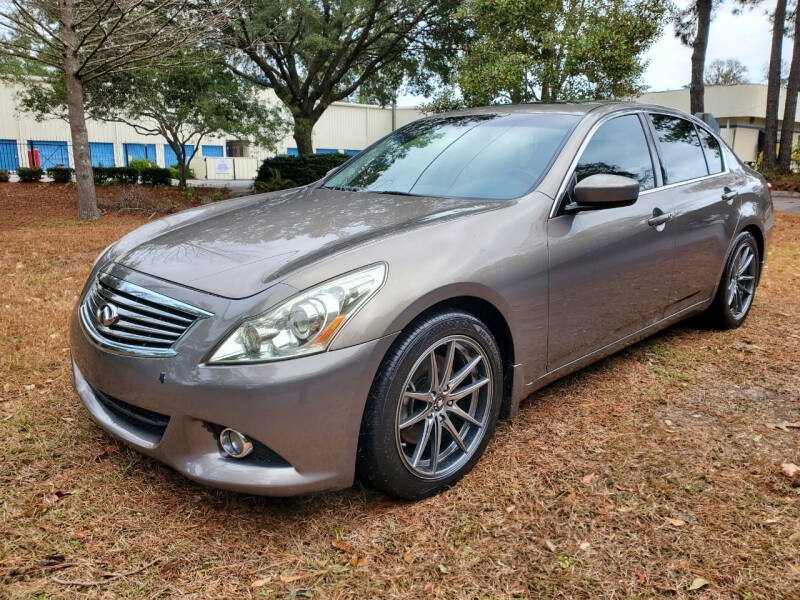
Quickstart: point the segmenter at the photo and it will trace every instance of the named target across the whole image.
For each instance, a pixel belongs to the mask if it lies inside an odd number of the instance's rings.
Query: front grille
[[[163,435],[169,422],[169,416],[136,406],[132,405],[103,393],[95,388],[92,388],[97,399],[107,410],[135,428],[158,435],[159,440]]]
[[[198,320],[212,314],[106,274],[101,274],[88,292],[81,308],[81,316],[86,329],[98,342],[110,348],[142,355],[173,355],[172,345]]]

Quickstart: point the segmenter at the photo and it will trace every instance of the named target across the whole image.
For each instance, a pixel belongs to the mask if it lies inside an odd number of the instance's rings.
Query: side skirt
[[[648,337],[657,332],[706,309],[711,305],[713,298],[691,305],[638,331],[545,374],[537,379],[526,384],[525,397],[562,377],[579,370]]]

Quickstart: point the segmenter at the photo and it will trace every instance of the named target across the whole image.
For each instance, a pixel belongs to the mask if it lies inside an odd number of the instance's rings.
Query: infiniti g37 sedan
[[[654,106],[611,104],[502,106],[425,117],[390,134],[314,184],[295,189],[241,198],[182,212],[140,227],[108,248],[96,262],[71,319],[71,345],[75,388],[94,421],[114,436],[197,481],[222,488],[267,495],[289,495],[347,487],[358,477],[394,497],[420,498],[451,486],[471,469],[486,448],[498,419],[515,415],[521,398],[550,382],[693,314],[721,329],[739,327],[750,310],[763,264],[768,231],[774,219],[768,183],[745,166],[705,123],[682,113]]]

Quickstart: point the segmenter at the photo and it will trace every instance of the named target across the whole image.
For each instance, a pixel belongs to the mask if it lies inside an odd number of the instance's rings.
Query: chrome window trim
[[[697,127],[701,127],[712,135],[720,146],[724,168],[722,172],[706,175],[701,177],[670,184],[664,184],[642,191],[639,195],[646,195],[653,192],[694,183],[726,174],[730,172],[727,154],[725,151],[727,148],[723,141],[706,124],[695,117],[683,114],[669,109],[637,107],[632,109],[627,109],[609,113],[597,120],[586,135],[572,160],[564,178],[552,203],[548,218],[554,218],[557,214],[558,205],[574,172],[579,160],[592,138],[600,127],[611,119],[632,114],[641,115],[645,118],[652,134],[652,126],[648,118],[648,113],[657,114],[681,118],[688,120]],[[653,134],[652,146],[651,142],[643,128],[648,147],[651,152],[655,151],[655,156],[658,160],[658,167],[661,167],[661,158],[658,149],[658,142]]]
[[[119,354],[128,356],[153,358],[174,356],[178,354],[174,347],[187,333],[198,319],[213,317],[213,313],[198,308],[102,272],[89,287],[81,300],[79,311],[81,323],[88,338],[95,346]],[[100,281],[112,288],[149,302],[184,312],[195,317],[195,321],[188,325],[182,334],[167,348],[146,348],[134,346],[109,339],[99,332],[94,325],[92,316],[87,305],[87,299]]]

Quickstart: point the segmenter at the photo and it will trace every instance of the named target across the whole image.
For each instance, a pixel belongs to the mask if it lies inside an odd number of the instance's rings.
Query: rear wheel
[[[710,325],[723,329],[731,329],[739,327],[745,320],[752,305],[759,276],[760,260],[758,245],[752,234],[746,231],[738,235],[733,245],[714,301],[706,314],[706,319]]]
[[[481,456],[494,430],[502,399],[502,362],[496,342],[486,326],[472,315],[459,311],[449,311],[436,314],[415,325],[398,339],[384,360],[373,384],[362,424],[358,465],[359,477],[392,496],[415,499],[434,494],[452,485],[468,472]]]

